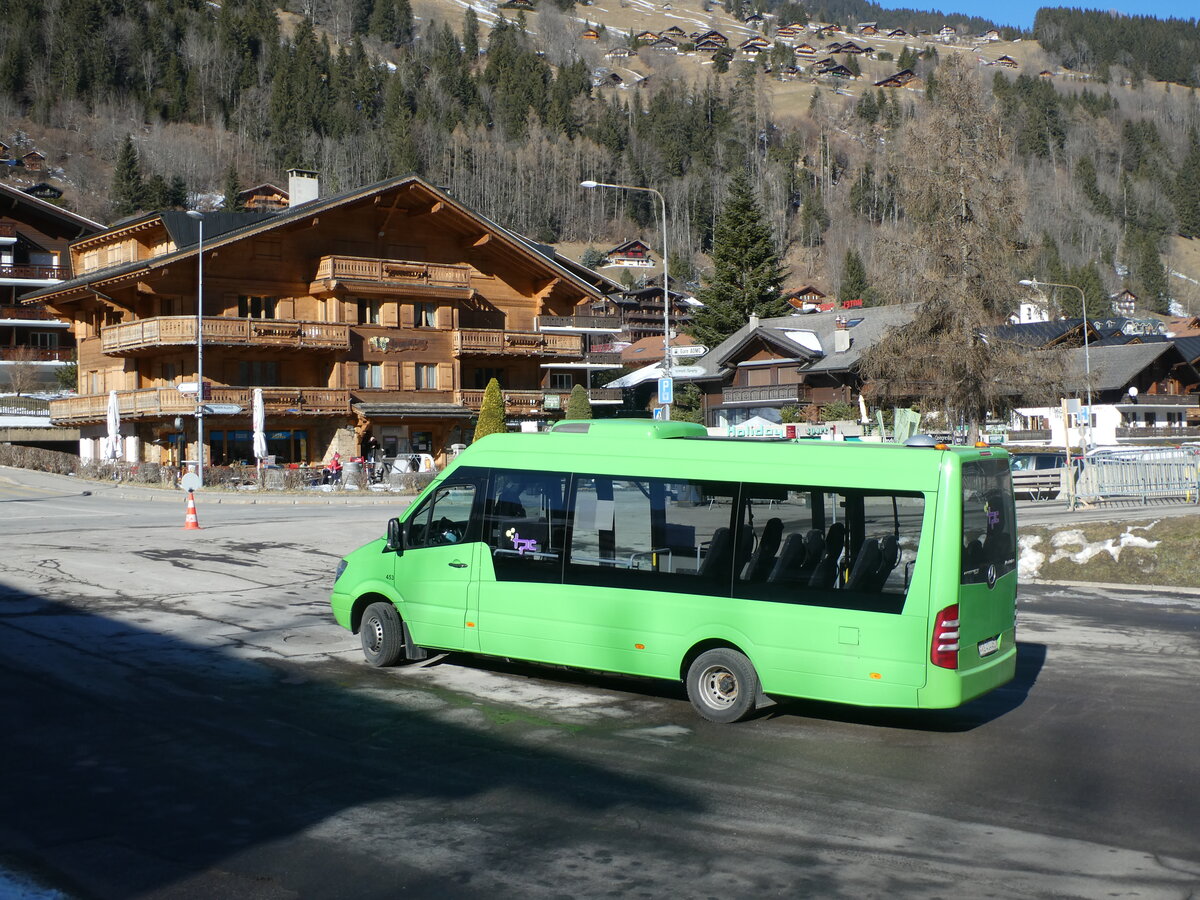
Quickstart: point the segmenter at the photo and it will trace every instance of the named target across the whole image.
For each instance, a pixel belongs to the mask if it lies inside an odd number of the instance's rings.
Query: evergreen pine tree
[[[781,296],[780,287],[786,274],[778,255],[770,226],[764,216],[747,172],[739,172],[731,183],[729,194],[716,222],[712,250],[713,273],[698,293],[698,299],[705,304],[694,313],[692,331],[699,342],[713,348],[745,324],[752,313],[765,317],[785,315],[790,306]]]
[[[582,385],[576,384],[572,389],[566,408],[565,419],[593,419],[593,412],[586,388]]]
[[[838,297],[839,301],[844,302],[850,300],[863,300],[865,305],[870,305],[870,289],[864,264],[858,252],[852,248],[847,251],[844,261],[841,281]]]
[[[111,190],[113,201],[113,215],[118,218],[128,216],[143,209],[145,202],[145,190],[137,152],[132,141],[131,135],[127,134],[116,164]]]
[[[1152,233],[1139,230],[1131,234],[1132,252],[1134,271],[1142,286],[1142,299],[1150,310],[1162,314],[1168,313],[1169,309],[1167,276],[1159,254],[1157,237]]]
[[[499,383],[496,378],[492,378],[486,386],[474,433],[473,441],[477,441],[483,437],[495,433],[502,433],[506,432],[504,399]]]
[[[184,209],[187,207],[188,195],[186,184],[181,176],[176,175],[171,178],[168,190],[168,201],[166,205],[170,208],[175,209]]]
[[[798,229],[798,239],[801,244],[808,247],[816,247],[821,245],[823,241],[823,230],[828,227],[830,220],[821,200],[818,192],[815,188],[809,190],[806,195],[799,214]]]
[[[463,49],[468,65],[474,64],[478,58],[479,50],[479,28],[478,17],[473,6],[469,6],[464,14],[463,37]]]
[[[240,212],[245,210],[239,196],[241,190],[236,166],[231,162],[225,173],[223,210],[230,212]]]
[[[1200,134],[1193,130],[1190,136],[1190,146],[1176,174],[1174,199],[1179,235],[1190,238],[1200,237]]]

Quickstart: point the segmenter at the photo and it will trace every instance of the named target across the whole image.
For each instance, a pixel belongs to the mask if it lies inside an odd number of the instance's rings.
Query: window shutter
[[[398,327],[399,323],[399,314],[400,304],[391,301],[381,302],[380,325],[387,327]]]
[[[406,303],[399,303],[397,304],[400,315],[400,327],[405,328],[410,328],[414,327],[414,308],[412,304]]]
[[[415,390],[415,362],[405,362],[401,364],[401,374],[402,378],[401,389],[405,391],[411,391]]]
[[[447,362],[442,362],[437,365],[437,389],[444,391],[449,391],[454,390],[455,386],[454,381],[454,367],[453,363]]]

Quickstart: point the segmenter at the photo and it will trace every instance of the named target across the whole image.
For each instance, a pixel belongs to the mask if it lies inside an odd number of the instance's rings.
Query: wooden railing
[[[434,264],[377,258],[370,258],[343,256],[325,256],[320,259],[314,281],[343,280],[435,287],[469,289],[471,269],[466,265]]]
[[[1006,435],[1008,441],[1049,441],[1051,438],[1051,429],[1010,429]]]
[[[1196,407],[1200,402],[1200,395],[1192,394],[1144,393],[1138,396],[1136,403],[1126,397],[1116,404],[1124,411],[1134,411],[1139,406],[1187,406]]]
[[[777,385],[742,387],[728,387],[723,389],[723,402],[727,403],[744,402],[775,402],[779,401],[810,402],[812,398],[811,390],[804,386],[794,384],[790,385]]]
[[[583,357],[582,340],[578,335],[535,332],[520,332],[499,330],[463,329],[454,333],[454,353],[459,354],[483,354],[532,356],[537,355],[567,357]]]
[[[607,332],[619,332],[623,324],[618,316],[588,316],[584,315],[568,316],[554,316],[544,315],[537,317],[535,326],[538,330],[553,329],[601,330]]]
[[[1116,438],[1134,439],[1165,438],[1195,438],[1200,437],[1200,426],[1170,426],[1164,425],[1144,426],[1116,427]]]
[[[318,414],[348,414],[350,407],[349,391],[345,390],[303,387],[263,388],[265,410],[269,414],[313,415]],[[195,395],[181,393],[173,388],[150,388],[117,392],[121,418],[146,418],[193,414],[197,408]],[[108,397],[108,393],[67,398],[50,401],[51,421],[68,423],[104,420],[107,415]],[[235,404],[243,408],[242,416],[249,420],[252,398],[252,388],[212,388],[207,404]]]
[[[56,321],[58,317],[42,306],[34,305],[23,305],[19,306],[3,305],[0,309],[0,319],[15,319]]]
[[[51,349],[26,346],[5,346],[0,348],[0,360],[18,362],[69,362],[72,358],[74,350],[67,348],[55,348]]]
[[[261,319],[247,319],[222,317],[203,319],[203,340],[205,344],[222,345],[240,345],[269,348],[347,350],[349,346],[349,326],[345,324]],[[196,345],[196,321],[194,317],[156,317],[105,327],[101,332],[102,352],[117,355],[165,346]]]
[[[18,264],[5,264],[0,266],[0,278],[24,279],[33,280],[61,280],[68,277],[68,268],[63,266]]]
[[[539,413],[543,410],[543,391],[503,391],[506,414]],[[460,390],[455,393],[455,401],[459,404],[473,410],[478,410],[482,407],[484,390]]]

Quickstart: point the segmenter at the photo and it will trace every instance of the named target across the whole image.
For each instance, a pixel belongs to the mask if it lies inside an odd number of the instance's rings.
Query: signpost
[[[177,391],[182,394],[189,394],[194,395],[199,393],[199,382],[180,382],[176,387]],[[204,382],[203,398],[208,400],[211,396],[212,382]]]
[[[685,378],[691,378],[703,376],[706,370],[700,366],[694,366],[686,365],[684,366],[673,366],[672,373],[674,377]]]
[[[708,347],[701,345],[677,345],[670,348],[671,357],[697,357],[704,356],[708,351]]]
[[[658,399],[660,404],[668,405],[673,403],[673,377],[666,376],[658,378]],[[696,368],[702,373],[699,367],[686,367],[689,368]],[[679,372],[678,368],[673,371]]]
[[[243,412],[243,407],[236,404],[206,404],[201,407],[197,414],[223,416],[237,415]]]

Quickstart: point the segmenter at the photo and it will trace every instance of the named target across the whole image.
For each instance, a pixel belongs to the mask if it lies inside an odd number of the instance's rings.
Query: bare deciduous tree
[[[903,135],[899,200],[909,226],[884,251],[893,270],[921,284],[922,295],[911,323],[891,333],[863,354],[862,370],[870,397],[880,404],[918,401],[927,409],[944,411],[954,423],[964,422],[973,430],[984,422],[989,413],[1004,414],[1019,400],[1029,401],[1055,395],[1062,376],[1059,354],[1043,353],[986,334],[1005,320],[1013,308],[1019,275],[1016,267],[1025,194],[1019,172],[1012,162],[1012,147],[997,111],[986,103],[973,71],[953,57],[939,71],[936,96],[926,117],[909,123]]]

